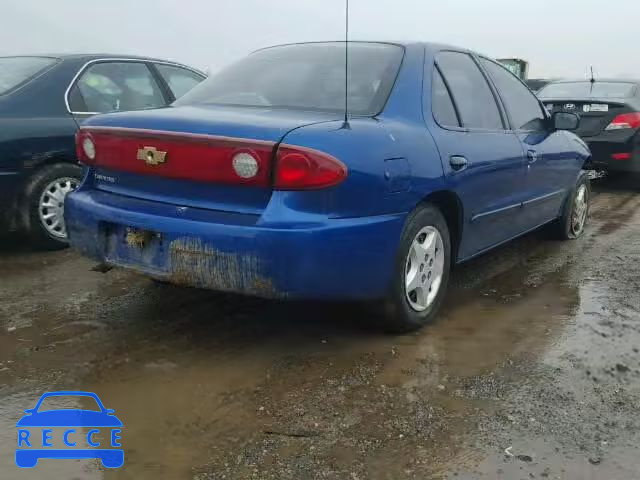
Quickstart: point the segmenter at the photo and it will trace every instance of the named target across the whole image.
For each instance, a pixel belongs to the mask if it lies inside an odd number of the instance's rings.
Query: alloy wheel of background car
[[[79,182],[76,178],[66,177],[56,179],[48,184],[42,192],[39,203],[39,218],[48,234],[55,238],[66,239],[67,236],[64,219],[64,201],[67,194],[77,188]]]
[[[34,246],[45,249],[58,249],[68,247],[66,226],[64,218],[64,204],[66,195],[80,185],[83,174],[83,170],[79,165],[68,162],[60,162],[43,166],[36,171],[28,181],[24,191],[24,201],[21,205],[22,214],[25,219],[25,230]]]
[[[572,211],[571,224],[571,231],[575,236],[579,236],[582,232],[585,226],[588,210],[588,190],[586,184],[581,184],[576,192]]]
[[[415,237],[408,252],[405,264],[405,294],[410,307],[418,312],[423,311],[431,305],[438,294],[444,273],[444,253],[442,236],[434,226],[428,226],[421,229]]]

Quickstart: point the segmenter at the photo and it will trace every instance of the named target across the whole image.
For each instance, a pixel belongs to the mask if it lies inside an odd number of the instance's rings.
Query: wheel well
[[[445,190],[431,193],[423,199],[423,203],[429,203],[438,207],[444,216],[451,235],[452,247],[452,253],[451,258],[453,263],[457,262],[458,252],[462,236],[463,224],[463,208],[462,203],[457,194],[451,191]]]

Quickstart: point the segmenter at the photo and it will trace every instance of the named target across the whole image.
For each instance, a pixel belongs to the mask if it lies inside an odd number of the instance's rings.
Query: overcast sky
[[[213,71],[257,48],[280,43],[316,40],[334,40],[343,38],[344,0],[2,0],[2,12],[0,16],[0,54],[82,51],[141,54],[170,59]],[[496,57],[517,57],[530,60],[530,76],[584,77],[590,64],[600,76],[640,76],[637,23],[640,18],[640,0],[618,0],[611,2],[597,0],[351,0],[352,39],[414,40],[437,41],[463,46]]]

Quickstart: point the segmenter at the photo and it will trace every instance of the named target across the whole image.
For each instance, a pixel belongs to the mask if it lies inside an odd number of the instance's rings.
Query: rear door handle
[[[455,171],[460,171],[466,168],[467,164],[467,159],[462,156],[454,155],[450,157],[450,164],[451,168]]]
[[[528,150],[527,152],[527,156],[528,164],[532,164],[536,162],[538,158],[538,155],[536,151],[534,150]]]

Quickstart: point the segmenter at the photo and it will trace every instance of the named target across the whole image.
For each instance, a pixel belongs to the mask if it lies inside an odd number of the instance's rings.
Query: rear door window
[[[434,69],[433,85],[432,90],[432,109],[435,120],[440,126],[447,127],[461,127],[449,92],[438,69]]]
[[[27,82],[36,76],[41,72],[55,63],[58,59],[47,57],[0,57],[0,95],[6,94]]]
[[[459,52],[440,52],[436,58],[436,62],[451,91],[452,95],[461,117],[464,128],[490,130],[503,130],[504,128],[500,112],[492,92],[484,76],[470,55]]]
[[[522,84],[520,80],[504,67],[494,62],[487,59],[481,58],[480,61],[489,74],[495,85],[509,115],[513,128],[517,130],[543,130],[545,117],[540,103],[530,90]]]
[[[159,86],[148,67],[144,63],[132,62],[101,62],[92,65],[84,71],[72,89],[69,100],[71,110],[75,113],[98,113],[155,108],[166,105],[166,101]]]
[[[173,94],[175,99],[180,98],[194,87],[204,80],[204,77],[190,70],[175,66],[163,64],[155,64],[160,74],[167,83]]]

